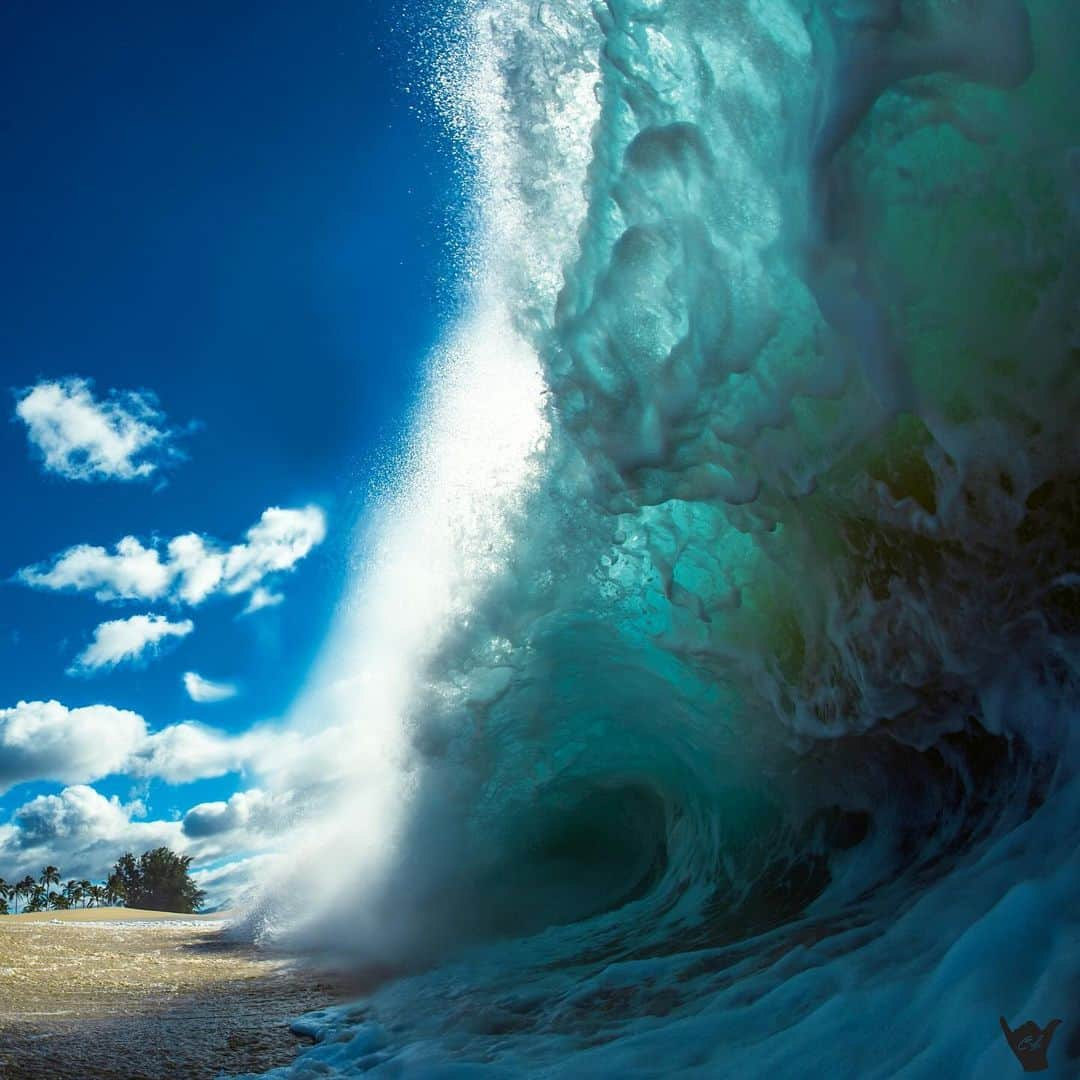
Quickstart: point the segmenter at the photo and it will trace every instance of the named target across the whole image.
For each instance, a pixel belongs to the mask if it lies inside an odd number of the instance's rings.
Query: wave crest
[[[712,1067],[753,1045],[751,1074],[792,1067],[843,1031],[854,1061],[852,1076],[991,1067],[990,1039],[897,1036],[896,1046],[871,1068],[874,1023],[844,1022],[837,1004],[863,986],[870,1016],[909,1019],[963,985],[971,1000],[952,1011],[972,1021],[1049,1003],[1077,974],[1075,951],[1046,951],[1056,929],[1076,928],[1063,900],[1080,880],[1076,852],[1078,310],[1076,99],[1070,52],[1053,43],[1078,17],[1062,3],[1032,0],[746,0],[721,7],[691,1],[475,2],[463,12],[455,60],[440,69],[445,111],[472,142],[480,220],[472,285],[478,314],[466,319],[457,339],[471,366],[456,406],[488,395],[494,373],[511,371],[532,436],[514,445],[512,470],[494,486],[482,460],[407,488],[388,535],[406,555],[373,575],[391,597],[415,559],[436,566],[438,603],[429,608],[395,664],[405,688],[385,715],[401,753],[390,770],[356,769],[353,791],[387,783],[397,792],[392,847],[378,871],[355,859],[342,869],[336,897],[305,924],[306,941],[330,942],[357,963],[422,968],[468,947],[466,958],[380,991],[371,1001],[380,1022],[400,1025],[371,1063],[474,1060],[524,1072]],[[408,494],[454,482],[446,515],[481,526],[425,531],[426,551],[401,534],[431,513]],[[486,431],[506,430],[502,405],[475,418],[483,448]],[[434,424],[435,456],[450,450],[462,426]],[[337,708],[365,708],[356,688]]]

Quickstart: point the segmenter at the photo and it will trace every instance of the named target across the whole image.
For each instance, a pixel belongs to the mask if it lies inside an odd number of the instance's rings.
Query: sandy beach
[[[263,1070],[292,1060],[299,1042],[287,1029],[290,1018],[338,999],[339,993],[330,983],[295,968],[286,958],[266,955],[228,938],[226,917],[178,915],[122,909],[89,910],[0,917],[0,1075],[7,1080],[90,1080],[199,1080],[227,1072]]]

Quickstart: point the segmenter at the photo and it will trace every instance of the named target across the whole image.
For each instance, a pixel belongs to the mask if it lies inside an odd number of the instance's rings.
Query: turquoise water
[[[433,88],[473,161],[477,227],[464,263],[472,305],[449,340],[382,548],[411,551],[378,580],[387,641],[410,640],[407,688],[393,699],[403,770],[392,842],[375,875],[359,856],[337,899],[294,933],[355,968],[400,974],[351,1008],[306,1018],[320,1042],[294,1067],[399,1076],[1001,1077],[1019,1072],[998,1023],[1059,1018],[1048,1076],[1080,1069],[1080,887],[1077,689],[1080,600],[1078,235],[1080,231],[1080,9],[1065,0],[617,0],[602,3],[479,1],[459,12],[431,65]],[[404,633],[399,609],[424,607],[432,620]]]

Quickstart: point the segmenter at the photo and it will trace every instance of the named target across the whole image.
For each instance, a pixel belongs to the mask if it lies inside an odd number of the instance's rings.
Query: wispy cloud
[[[196,606],[215,594],[234,595],[250,593],[249,611],[281,601],[263,583],[289,571],[326,537],[325,517],[317,506],[295,509],[272,507],[265,510],[256,524],[246,531],[244,542],[225,548],[208,538],[192,532],[171,539],[162,551],[156,541],[146,545],[133,536],[124,537],[110,550],[100,546],[81,544],[65,550],[50,563],[22,568],[16,579],[31,587],[56,591],[92,591],[99,601],[164,600]]]
[[[249,601],[242,614],[252,614],[263,609],[277,606],[284,601],[284,595],[274,593],[265,587],[259,586],[252,591]]]
[[[84,481],[103,480],[130,481],[148,478],[167,462],[181,457],[175,445],[176,432],[169,428],[153,394],[146,391],[112,391],[102,399],[95,398],[90,380],[70,377],[52,381],[45,380],[17,392],[16,417],[26,425],[29,442],[41,459],[44,469],[68,479]]]
[[[183,683],[186,691],[191,700],[197,703],[212,703],[224,701],[236,696],[238,690],[234,684],[215,682],[205,678],[192,670],[183,674]]]
[[[162,614],[145,614],[102,623],[95,629],[93,639],[84,651],[77,656],[69,670],[69,674],[88,674],[104,668],[111,669],[122,663],[133,662],[157,651],[163,641],[169,638],[183,638],[194,630],[194,623],[190,620],[172,623]]]

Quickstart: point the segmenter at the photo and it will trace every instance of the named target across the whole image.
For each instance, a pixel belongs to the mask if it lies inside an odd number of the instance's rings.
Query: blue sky
[[[101,761],[79,764],[80,740],[99,746],[130,722],[111,713],[19,714],[16,703],[59,701],[66,711],[106,706],[141,716],[149,735],[189,720],[235,735],[285,714],[325,636],[348,569],[354,531],[370,484],[396,444],[439,325],[445,233],[456,181],[449,156],[410,89],[409,36],[390,5],[322,0],[317,4],[9,4],[0,13],[6,61],[0,69],[4,157],[0,332],[3,383],[0,446],[9,523],[0,535],[0,706],[0,872],[8,877],[55,842],[55,856],[88,875],[113,842],[139,838],[78,820],[77,802],[94,817],[88,785],[131,821],[173,820],[198,804],[222,802],[249,785],[245,767],[176,783],[197,769],[129,769],[100,777]],[[102,547],[112,575],[120,569],[113,546],[127,536],[166,570],[126,586],[127,600],[97,597],[119,591],[62,554]],[[202,546],[201,566],[220,578],[204,598],[167,549],[170,540],[195,534]],[[237,688],[228,701],[194,701],[183,683],[186,671]],[[239,835],[208,861],[244,854],[246,839]],[[283,600],[244,615],[252,596]],[[145,736],[127,729],[129,751]]]

